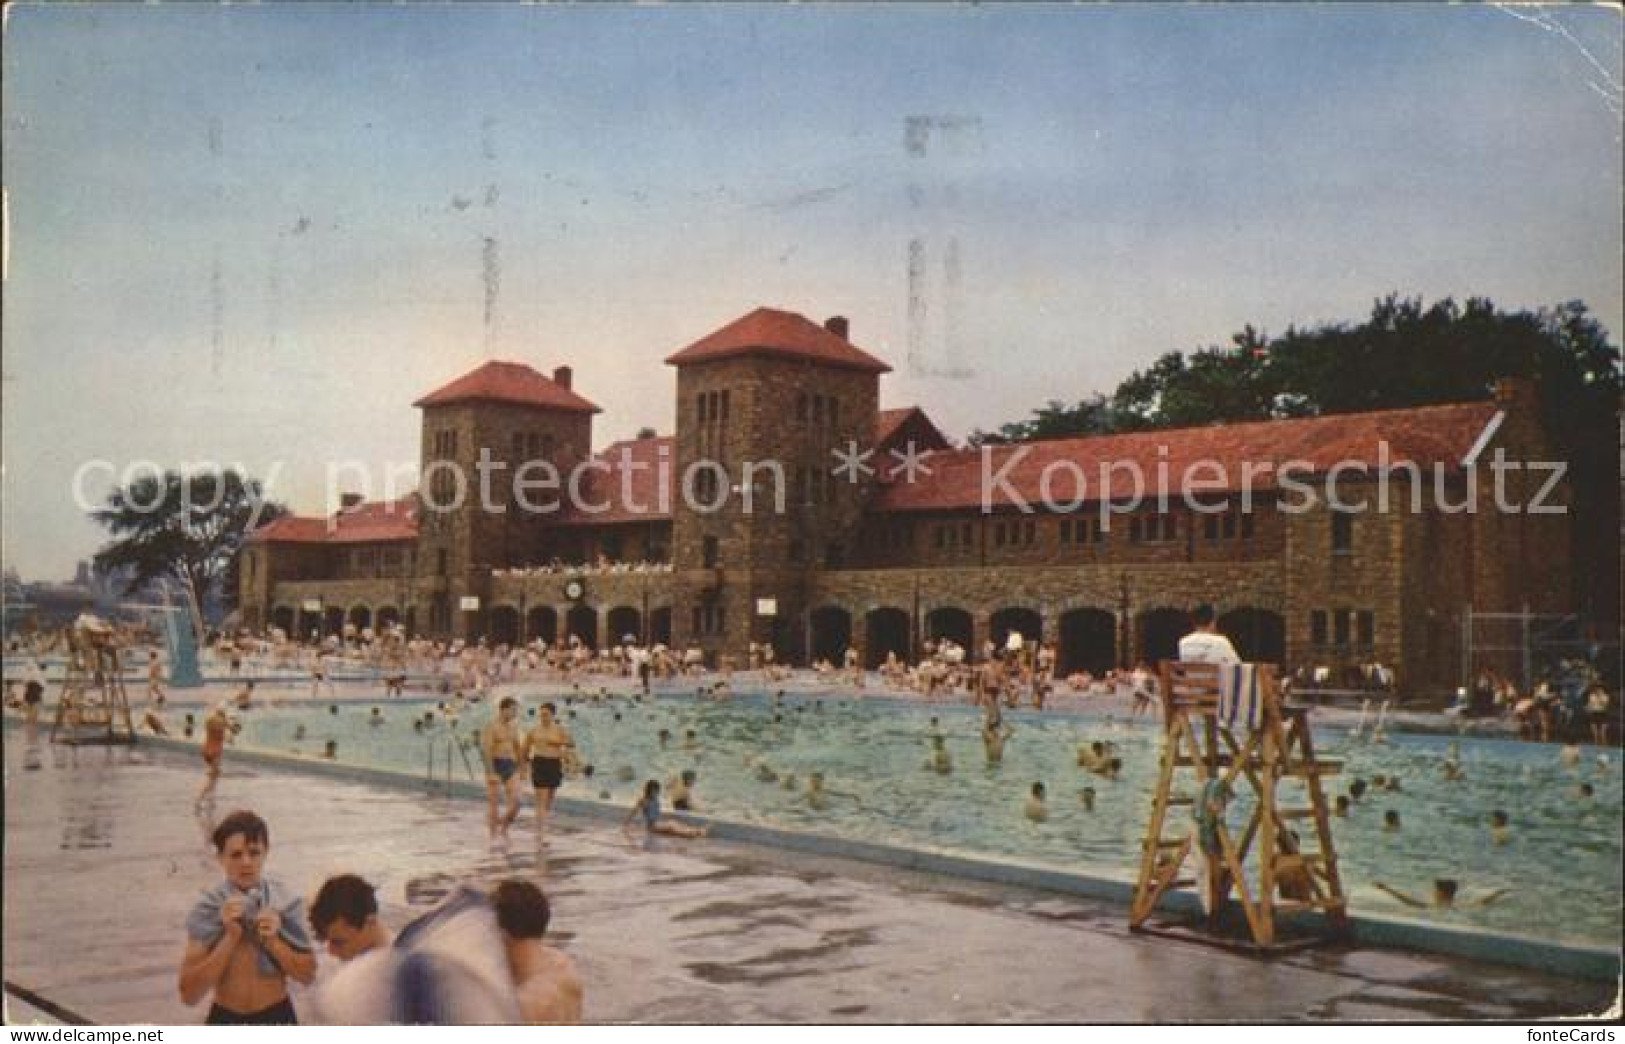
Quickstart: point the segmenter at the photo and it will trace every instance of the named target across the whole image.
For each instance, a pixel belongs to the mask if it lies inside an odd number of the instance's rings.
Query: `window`
[[[947,545],[948,527],[940,525],[936,527],[934,537],[934,545],[937,550],[945,549]]]
[[[1374,613],[1370,610],[1359,610],[1356,615],[1356,643],[1359,647],[1370,649],[1374,644]]]
[[[1137,516],[1130,519],[1129,538],[1131,542],[1137,543],[1142,540],[1142,528],[1141,519]]]
[[[1339,647],[1347,647],[1350,642],[1350,621],[1351,613],[1345,609],[1339,609],[1333,614],[1334,634],[1334,644]]]
[[[972,524],[967,522],[962,525],[961,530],[961,542],[963,547],[968,550],[973,546],[974,541]]]
[[[1236,538],[1237,526],[1236,515],[1227,513],[1222,518],[1222,527],[1223,537],[1228,540]]]
[[[1002,548],[1006,542],[1006,528],[1005,523],[1001,522],[995,525],[994,530],[994,543],[995,547]]]
[[[702,424],[707,421],[707,396],[704,392],[696,395],[696,417],[698,422]]]
[[[1315,610],[1310,613],[1311,627],[1311,644],[1323,647],[1327,642],[1327,613],[1322,610]]]
[[[703,548],[702,553],[703,563],[706,568],[713,568],[718,565],[720,559],[718,538],[714,536],[705,536],[703,542]]]
[[[1206,540],[1214,540],[1218,538],[1219,530],[1219,520],[1217,516],[1213,515],[1206,515],[1203,519],[1203,535]]]
[[[1241,535],[1242,539],[1251,539],[1254,535],[1254,516],[1250,513],[1245,513],[1241,515],[1240,526]]]
[[[1031,547],[1035,544],[1036,538],[1036,522],[1033,520],[1028,520],[1023,524],[1022,535],[1022,540],[1023,546]]]
[[[692,632],[696,634],[704,633],[704,610],[699,606],[693,606],[691,613]]]
[[[1332,553],[1337,554],[1349,554],[1353,552],[1353,515],[1346,512],[1335,512],[1332,516]]]
[[[821,395],[814,395],[812,402],[813,409],[812,418],[815,423],[822,422],[824,415],[825,398]]]
[[[724,389],[720,394],[720,415],[723,420],[729,419],[730,411],[730,392]]]

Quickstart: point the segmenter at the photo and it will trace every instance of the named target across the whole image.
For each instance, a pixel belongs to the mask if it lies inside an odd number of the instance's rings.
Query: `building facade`
[[[782,662],[838,661],[851,646],[871,665],[946,635],[975,650],[1014,631],[1057,644],[1062,672],[1103,669],[1171,656],[1193,605],[1208,601],[1248,659],[1338,669],[1375,660],[1395,669],[1409,692],[1455,687],[1466,670],[1512,664],[1464,663],[1463,624],[1468,612],[1564,611],[1570,597],[1569,518],[1526,508],[1566,504],[1566,488],[1530,471],[1491,472],[1493,460],[1548,460],[1532,383],[1505,379],[1484,402],[979,448],[954,448],[920,408],[881,410],[880,380],[890,367],[853,344],[845,318],[822,323],[763,307],[676,352],[676,431],[592,448],[594,405],[574,390],[567,366],[547,377],[523,363],[491,362],[422,398],[422,480],[417,495],[390,504],[347,500],[331,518],[281,518],[251,535],[242,549],[240,604],[245,625],[305,634],[399,623],[415,634],[510,643],[578,637],[595,648],[630,637],[744,659],[750,643],[770,643]],[[476,489],[481,471],[499,476],[486,492]]]

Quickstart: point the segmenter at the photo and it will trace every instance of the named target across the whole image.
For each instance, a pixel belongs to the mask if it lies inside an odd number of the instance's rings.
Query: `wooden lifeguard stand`
[[[51,742],[73,745],[135,743],[136,735],[124,682],[119,646],[110,633],[75,627],[64,631],[68,653],[66,671],[58,699],[56,715],[50,735]]]
[[[1159,774],[1131,911],[1131,930],[1190,936],[1147,922],[1167,890],[1197,887],[1208,916],[1209,941],[1223,941],[1212,936],[1233,889],[1245,918],[1251,949],[1266,952],[1300,948],[1314,938],[1284,943],[1276,933],[1279,915],[1318,910],[1333,933],[1347,928],[1347,905],[1340,879],[1321,778],[1339,772],[1340,762],[1316,757],[1305,708],[1283,706],[1274,665],[1227,665],[1165,661],[1159,666],[1166,725]],[[1225,809],[1239,785],[1251,788],[1254,805],[1238,838],[1225,821]],[[1309,845],[1291,828],[1296,821],[1306,821]],[[1282,805],[1283,791],[1302,791],[1294,805]]]

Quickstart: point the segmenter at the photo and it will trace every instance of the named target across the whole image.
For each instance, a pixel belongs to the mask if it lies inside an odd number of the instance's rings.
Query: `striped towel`
[[[1256,667],[1251,663],[1222,664],[1219,668],[1220,697],[1218,717],[1219,721],[1230,727],[1243,725],[1249,728],[1256,727],[1260,720],[1263,697]]]

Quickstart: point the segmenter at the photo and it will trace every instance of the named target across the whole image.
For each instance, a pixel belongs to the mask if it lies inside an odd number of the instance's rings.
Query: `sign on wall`
[[[775,598],[758,598],[756,601],[756,615],[764,617],[771,617],[776,616],[777,607]]]
[[[459,606],[462,611],[477,611],[480,607],[480,600],[478,596],[461,596],[459,602]]]

